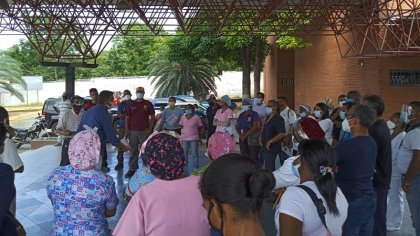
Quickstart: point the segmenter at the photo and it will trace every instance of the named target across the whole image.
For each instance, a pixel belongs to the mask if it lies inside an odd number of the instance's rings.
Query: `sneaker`
[[[136,173],[132,170],[130,170],[126,172],[125,177],[126,178],[130,178]]]
[[[103,166],[101,169],[102,172],[109,172],[110,170],[111,169],[106,166]]]
[[[115,171],[118,171],[123,169],[123,164],[121,163],[119,163],[114,167]]]
[[[400,227],[387,227],[387,231],[391,232],[400,230]]]

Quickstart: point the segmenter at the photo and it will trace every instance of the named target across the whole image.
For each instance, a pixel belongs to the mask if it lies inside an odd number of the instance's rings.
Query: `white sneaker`
[[[391,232],[395,231],[400,230],[400,227],[387,227],[387,231]]]

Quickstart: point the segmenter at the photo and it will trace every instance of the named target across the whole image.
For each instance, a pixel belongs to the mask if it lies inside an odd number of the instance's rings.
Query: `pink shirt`
[[[220,110],[217,110],[216,114],[214,118],[214,119],[222,122],[226,122],[230,119],[233,118],[234,113],[233,112],[231,109],[227,109],[226,111],[222,112],[222,109],[218,109]],[[221,126],[217,126],[216,128],[216,132],[225,132],[225,128],[227,127]]]
[[[203,202],[199,187],[199,176],[190,176],[185,178],[171,181],[167,181],[156,179],[150,183],[140,188],[140,189],[129,202],[113,233],[116,236],[125,236],[129,235],[144,236],[188,235],[206,236],[210,236],[210,233],[206,210],[202,206]]]
[[[179,123],[180,126],[182,126],[182,131],[181,136],[183,140],[188,141],[194,141],[199,140],[199,133],[198,129],[203,126],[201,119],[199,116],[195,115],[189,119],[188,120],[187,116],[183,115]]]

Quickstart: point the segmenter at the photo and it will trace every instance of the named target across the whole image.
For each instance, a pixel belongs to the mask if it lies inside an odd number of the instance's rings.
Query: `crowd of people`
[[[297,112],[290,108],[286,97],[265,101],[264,93],[258,93],[254,99],[243,98],[239,114],[235,104],[226,94],[218,100],[213,94],[207,97],[206,123],[197,115],[193,103],[183,110],[177,106],[175,97],[169,97],[168,107],[163,109],[157,124],[153,104],[144,98],[144,88],[138,86],[133,99],[129,90],[123,92],[124,99],[118,104],[119,133],[115,134],[108,111],[113,106],[114,94],[109,91],[90,90],[91,102],[83,104],[83,98],[76,96],[70,98],[63,96],[63,103],[70,103],[66,111],[61,111],[57,132],[64,137],[61,162],[48,179],[47,191],[54,210],[54,222],[51,235],[139,235],[234,235],[251,236],[266,235],[261,220],[264,202],[271,196],[276,196],[274,221],[278,235],[385,235],[389,231],[399,230],[402,225],[405,193],[416,235],[420,235],[420,101],[412,101],[402,107],[401,111],[393,111],[390,118],[383,117],[386,106],[381,96],[369,94],[362,96],[357,90],[338,97],[336,110],[324,103],[299,104]],[[119,202],[112,177],[106,174],[109,170],[106,147],[107,141],[118,148],[116,171],[124,170],[124,153],[128,152],[130,157],[125,177],[129,179],[123,194],[128,203],[116,227],[111,233],[106,218],[115,215]],[[19,226],[10,209],[14,197],[13,171],[19,172],[19,165],[0,165],[0,186],[6,190],[0,197],[0,233],[16,231]],[[1,157],[8,155],[8,115],[2,115],[3,123],[0,128]],[[206,130],[206,154],[209,163],[200,167],[198,147],[203,144],[201,133]],[[238,146],[233,137],[238,134]],[[189,162],[194,170],[189,172]],[[278,158],[280,167],[275,164]]]

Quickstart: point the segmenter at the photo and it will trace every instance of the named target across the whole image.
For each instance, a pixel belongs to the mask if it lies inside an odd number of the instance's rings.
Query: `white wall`
[[[94,87],[100,90],[121,91],[128,89],[133,93],[135,92],[135,88],[141,86],[145,88],[146,98],[154,98],[154,89],[147,77],[125,77],[117,78],[93,78],[89,80],[77,80],[75,86],[75,94],[82,96],[89,96],[88,92],[90,88]],[[23,90],[25,101],[21,102],[16,98],[10,95],[10,93],[0,93],[0,105],[5,106],[13,106],[26,104],[41,103],[47,98],[60,97],[65,89],[65,81],[58,81],[56,82],[44,82],[43,86],[43,90],[38,91],[29,91],[26,97],[27,92]],[[242,91],[242,72],[222,72],[224,73],[220,76],[221,80],[216,80],[217,92],[219,97],[226,94],[232,97],[241,97]],[[261,91],[263,91],[263,82],[261,79]],[[253,80],[251,83],[251,94],[253,90]],[[264,78],[262,74],[260,78]],[[250,77],[253,78],[253,73]]]

